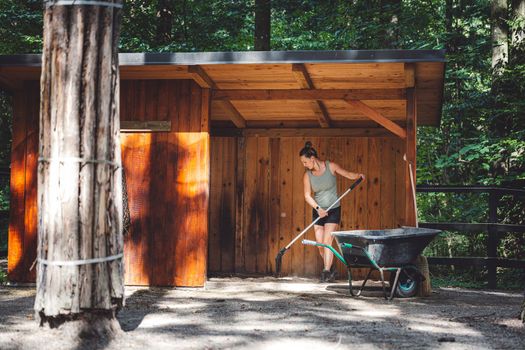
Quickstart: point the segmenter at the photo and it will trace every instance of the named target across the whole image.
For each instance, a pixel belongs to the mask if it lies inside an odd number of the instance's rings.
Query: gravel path
[[[84,339],[69,339],[58,331],[38,328],[32,314],[34,287],[0,287],[0,349],[175,349],[336,349],[429,349],[525,349],[525,326],[517,319],[522,298],[520,293],[452,288],[439,288],[428,298],[395,299],[391,302],[383,300],[377,285],[363,292],[364,297],[350,298],[345,283],[322,284],[306,279],[287,279],[261,278],[257,279],[213,278],[201,289],[140,288],[128,286],[126,306],[117,317],[124,332],[117,339],[108,343],[94,342]]]

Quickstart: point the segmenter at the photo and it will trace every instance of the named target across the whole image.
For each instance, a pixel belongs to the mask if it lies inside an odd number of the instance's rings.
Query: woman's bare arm
[[[330,162],[330,169],[333,174],[338,174],[342,176],[351,180],[356,180],[360,177],[365,178],[364,174],[357,173],[351,172],[342,168],[341,166],[336,163]]]

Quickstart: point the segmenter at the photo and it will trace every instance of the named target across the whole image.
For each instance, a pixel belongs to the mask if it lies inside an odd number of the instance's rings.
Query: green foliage
[[[13,54],[36,53],[41,52],[42,41],[43,15],[42,9],[43,3],[41,0],[28,0],[24,1],[2,0],[0,3],[0,31],[0,54]]]
[[[474,268],[458,268],[454,269],[450,267],[439,266],[431,268],[431,283],[434,288],[443,287],[448,287],[471,288],[478,289],[487,288],[487,282],[486,271],[481,270]],[[512,269],[498,268],[497,273],[497,281],[498,289],[523,291],[523,281],[525,277],[525,272],[521,269]]]
[[[254,16],[252,12],[253,2],[239,0],[227,1],[190,0],[186,1],[160,1],[132,0],[126,2],[123,13],[120,48],[120,52],[183,52],[206,51],[244,51],[253,49],[253,40]],[[160,12],[164,10],[171,14],[171,20],[166,28],[161,28]],[[160,34],[169,39],[167,43],[160,38]],[[158,34],[163,30],[168,32]]]
[[[1,187],[0,188],[0,211],[9,209],[9,187],[7,184]]]
[[[447,275],[443,274],[440,276],[432,276],[431,281],[433,288],[438,288],[443,287],[445,288],[450,287],[465,288],[476,289],[480,289],[485,288],[485,284],[481,281],[473,280],[470,276],[466,275],[460,274],[456,271],[452,273]]]

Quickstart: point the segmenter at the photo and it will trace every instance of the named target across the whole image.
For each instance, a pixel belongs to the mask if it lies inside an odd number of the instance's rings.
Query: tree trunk
[[[157,45],[167,45],[171,43],[172,37],[173,10],[173,2],[170,0],[159,0],[157,7],[157,16],[158,20],[156,30],[156,41]]]
[[[452,41],[450,38],[452,37],[453,27],[453,20],[454,16],[453,9],[453,0],[446,0],[445,3],[445,31],[448,38],[445,42],[445,48],[447,53],[451,53],[451,49],[453,48]]]
[[[495,75],[501,74],[503,68],[508,61],[508,27],[506,22],[508,13],[507,6],[508,8],[507,0],[492,0],[491,9],[491,22],[492,44],[492,65]]]
[[[118,41],[120,24],[120,8],[111,6],[75,5],[51,5],[44,8],[44,42],[42,58],[38,182],[38,213],[39,217],[38,236],[37,292],[34,309],[40,324],[57,327],[66,322],[79,324],[82,331],[106,329],[111,333],[120,328],[115,319],[116,311],[122,306],[124,295],[122,259],[118,257],[123,250],[122,225],[122,203],[119,107]],[[102,262],[84,261],[88,259],[103,258],[117,256]],[[113,0],[115,4],[121,5],[121,0]]]
[[[512,38],[511,42],[514,47],[525,42],[525,0],[513,0],[512,4],[513,14],[513,20],[514,24],[512,32]]]
[[[270,51],[270,42],[271,20],[271,4],[270,0],[255,0],[255,34],[254,47],[255,51]]]
[[[401,0],[382,0],[380,6],[381,6],[382,20],[382,49],[395,49],[399,47],[399,36],[400,26],[399,22],[401,10]]]
[[[511,38],[509,58],[510,64],[514,66],[525,63],[525,0],[514,0],[512,3],[512,14],[513,16],[512,21]]]

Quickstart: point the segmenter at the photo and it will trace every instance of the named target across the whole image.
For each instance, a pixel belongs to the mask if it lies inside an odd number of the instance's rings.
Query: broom
[[[294,243],[297,240],[304,234],[313,226],[314,226],[316,222],[322,218],[318,216],[315,220],[300,233],[285,247],[280,250],[277,255],[275,259],[275,277],[279,276],[281,270],[282,260],[284,254]],[[341,200],[345,196],[361,183],[363,179],[362,177],[359,177],[339,198],[326,209],[327,212]]]

